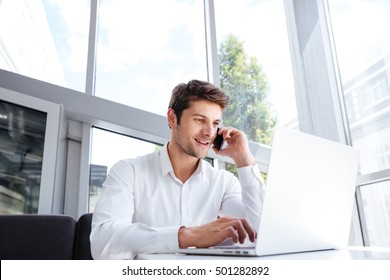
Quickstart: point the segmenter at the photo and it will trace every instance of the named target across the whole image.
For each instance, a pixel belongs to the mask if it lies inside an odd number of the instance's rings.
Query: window
[[[137,108],[165,116],[172,90],[178,83],[196,79],[207,80],[207,76],[203,1],[163,1],[157,0],[135,1],[112,1],[100,0],[97,57],[96,84],[95,95]]]
[[[377,148],[376,155],[377,169],[380,170],[382,170],[390,168],[390,146],[389,144],[383,146],[378,149]]]
[[[298,123],[295,99],[295,91],[292,72],[283,1],[259,1],[215,0],[215,16],[219,61],[220,80],[221,86],[231,97],[231,104],[225,113],[224,118],[225,124],[232,125],[246,132],[249,139],[266,144],[271,144],[273,128],[276,124],[298,129]]]
[[[390,97],[390,90],[388,86],[387,85],[387,79],[384,75],[384,77],[380,77],[366,85],[363,92],[363,95],[365,98],[366,103],[368,107],[377,105],[379,103]]]
[[[390,181],[386,182],[378,183],[361,187],[361,197],[363,208],[362,217],[364,220],[366,235],[366,246],[390,246],[390,234],[389,236],[390,228]]]
[[[161,147],[155,144],[133,138],[108,131],[97,128],[93,128],[93,133],[91,154],[90,175],[89,207],[89,212],[93,212],[97,200],[101,191],[103,182],[105,181],[107,173],[117,161],[128,158],[133,158],[150,153]]]
[[[40,1],[22,1],[2,0],[0,4],[0,68],[47,82],[84,92],[87,59],[89,18],[89,1],[50,1],[46,0]]]
[[[390,36],[387,31],[390,27],[390,19],[388,15],[390,11],[390,6],[388,1],[381,0],[369,1],[360,0],[356,1],[341,1],[329,0],[330,13],[343,86],[346,99],[357,100],[353,102],[347,102],[347,110],[353,112],[359,108],[360,118],[349,118],[353,144],[361,150],[362,165],[361,174],[379,171],[374,158],[377,147],[385,145],[390,136],[390,124],[387,120],[390,115],[390,90],[389,86],[390,60]]]
[[[0,129],[0,155],[1,161],[0,168],[0,194],[1,198],[0,213],[38,213],[38,207],[40,183],[42,165],[44,140],[46,121],[46,113],[22,107],[11,103],[1,101],[0,106]]]
[[[361,178],[358,193],[361,193],[361,202],[364,238],[367,244],[374,246],[389,246],[390,227],[388,222],[389,218],[390,190],[388,181],[380,183],[375,182],[386,180],[387,173],[390,167],[389,162],[390,116],[390,35],[388,31],[390,27],[390,2],[386,0],[375,0],[371,1],[359,0],[354,1],[342,0],[328,0],[330,17],[332,26],[343,88],[349,120],[349,125],[353,146],[360,148],[360,172]],[[376,178],[373,182],[371,178]]]
[[[59,172],[56,169],[57,163],[57,153],[61,148],[59,144],[60,118],[61,107],[56,104],[15,92],[0,88],[0,207],[0,213],[15,214],[45,214],[52,213],[53,208],[54,186]]]

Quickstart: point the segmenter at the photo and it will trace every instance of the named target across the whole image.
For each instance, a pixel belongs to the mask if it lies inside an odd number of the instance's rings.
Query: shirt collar
[[[170,142],[167,142],[162,148],[160,151],[160,156],[161,166],[162,176],[164,176],[169,173],[172,172],[172,174],[174,174],[173,170],[168,153],[168,143]]]
[[[169,142],[167,142],[162,148],[160,151],[160,156],[161,166],[162,176],[166,176],[170,172],[173,176],[174,174],[173,168],[168,154],[168,146]],[[199,175],[202,172],[203,168],[203,160],[200,160],[197,168],[193,174],[192,177]]]

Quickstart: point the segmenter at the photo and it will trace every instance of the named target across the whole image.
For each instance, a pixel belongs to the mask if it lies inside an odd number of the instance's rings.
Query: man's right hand
[[[178,233],[179,247],[182,248],[194,247],[203,248],[214,246],[230,237],[234,243],[240,242],[242,245],[247,237],[248,237],[251,242],[254,242],[256,238],[256,232],[245,218],[222,217],[212,222],[201,226],[185,227],[180,228]]]

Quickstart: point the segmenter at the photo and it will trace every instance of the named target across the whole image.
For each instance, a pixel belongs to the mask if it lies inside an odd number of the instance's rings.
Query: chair
[[[63,215],[38,215],[29,214],[25,215],[0,215],[0,259],[5,260],[68,260],[74,258],[74,246],[76,238],[76,229],[77,223],[75,219],[69,216]]]
[[[92,213],[88,213],[81,216],[78,221],[77,224],[76,237],[77,235],[75,250],[75,259],[86,260],[91,260],[93,259],[91,253],[89,235],[90,237],[92,218]]]

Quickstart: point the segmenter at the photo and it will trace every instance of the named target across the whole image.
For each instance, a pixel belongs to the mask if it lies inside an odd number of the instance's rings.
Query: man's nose
[[[203,128],[203,134],[209,137],[213,136],[216,133],[217,129],[212,123],[206,123]]]

